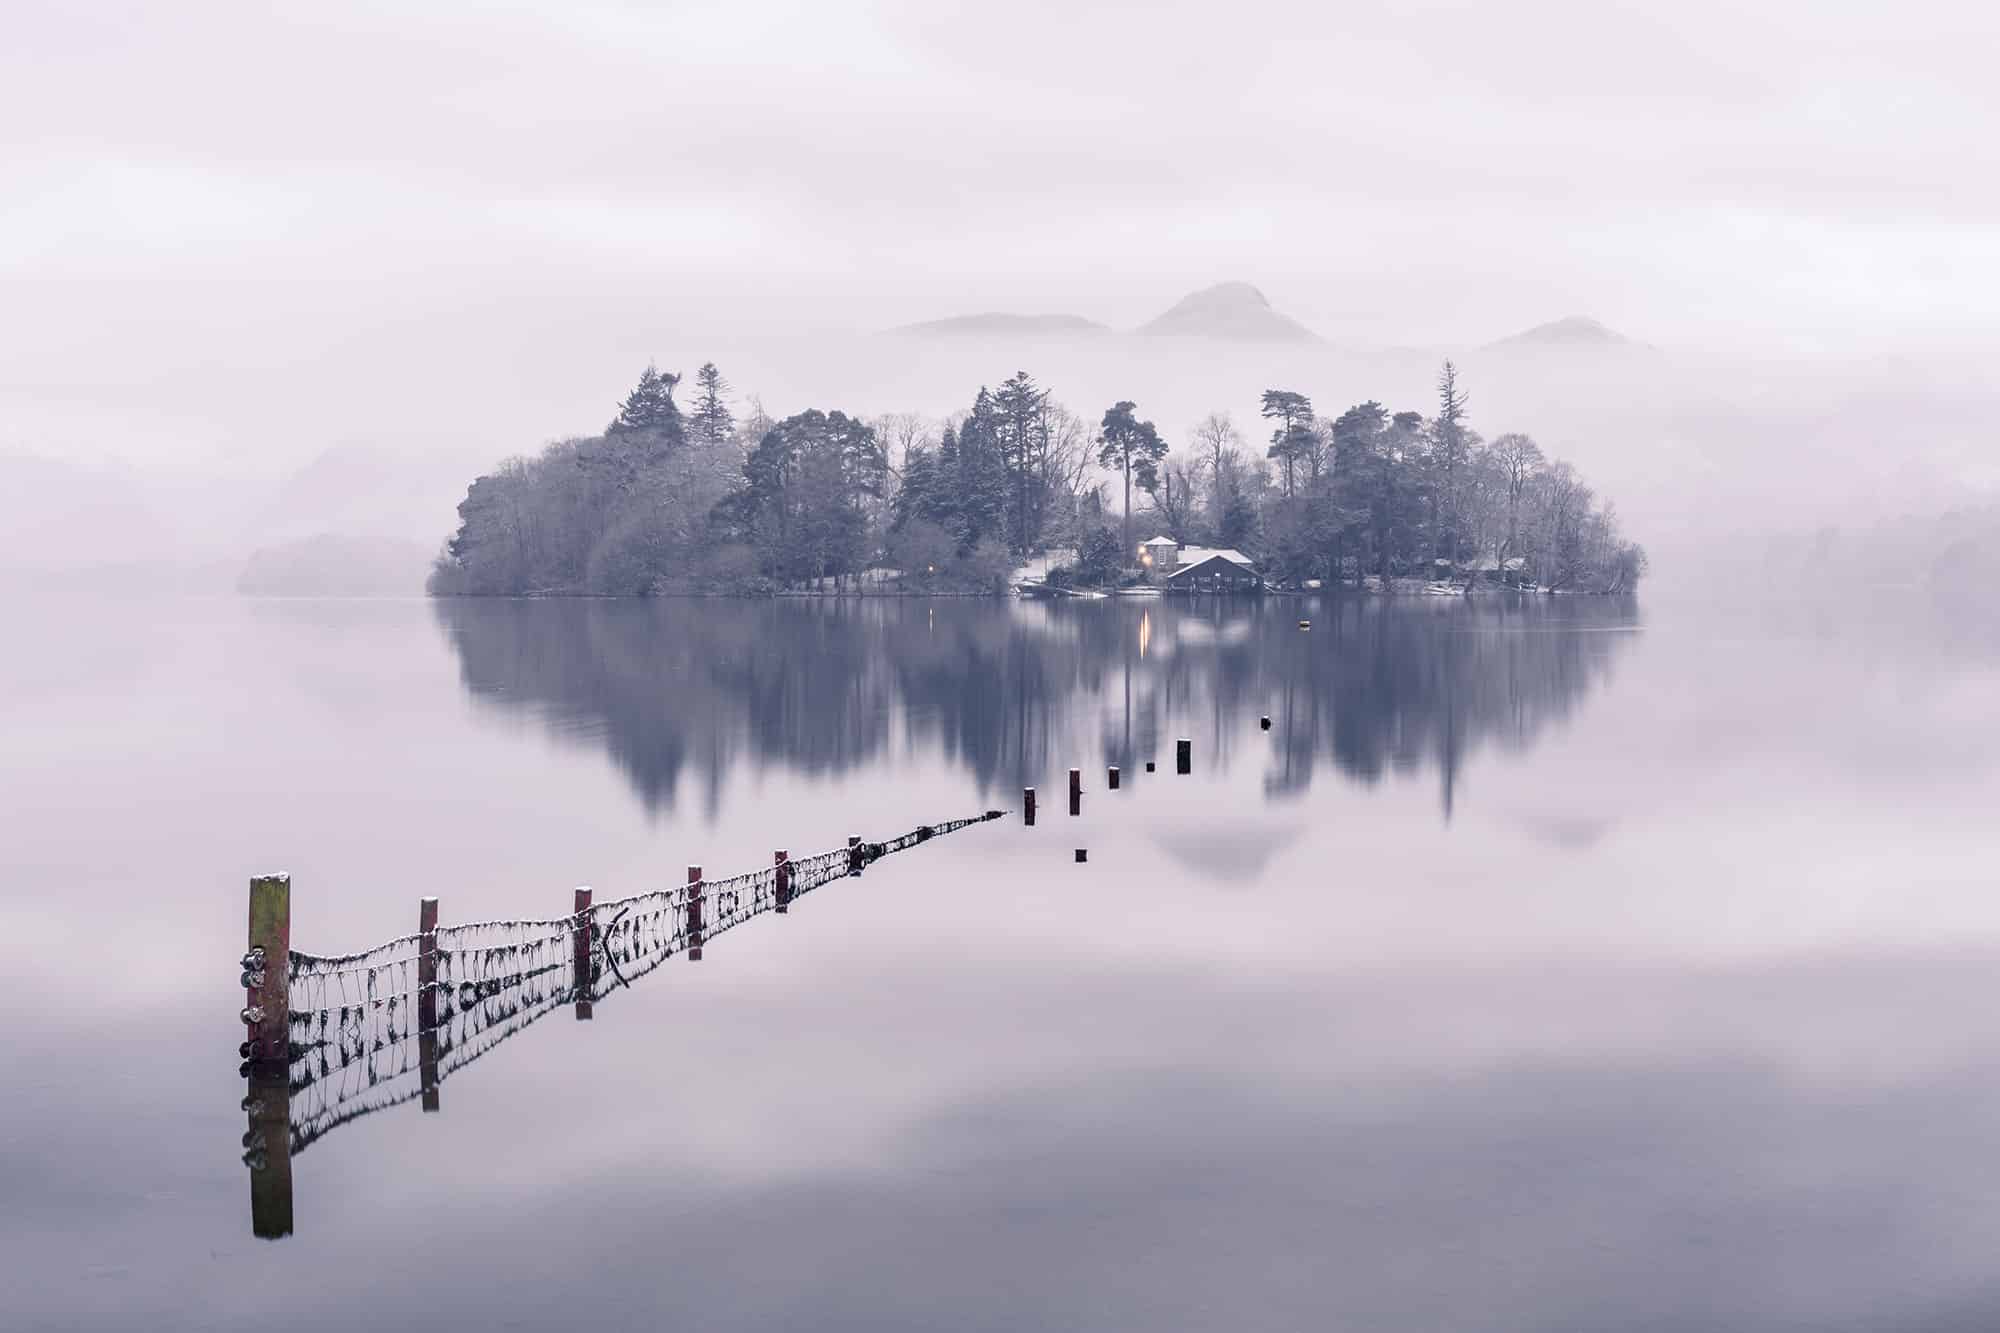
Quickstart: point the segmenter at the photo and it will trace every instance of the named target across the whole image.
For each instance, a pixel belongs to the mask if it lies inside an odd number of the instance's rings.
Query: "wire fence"
[[[590,1005],[637,981],[677,954],[686,953],[764,912],[779,909],[836,879],[860,874],[873,861],[1001,814],[992,810],[980,816],[927,825],[881,843],[862,842],[722,879],[707,879],[582,907],[571,915],[556,918],[496,920],[445,926],[399,938],[355,954],[323,956],[292,950],[287,958],[289,1145],[294,1156],[344,1123],[435,1092],[446,1078],[558,1008]],[[255,1168],[263,1149],[254,1147],[245,1160]]]

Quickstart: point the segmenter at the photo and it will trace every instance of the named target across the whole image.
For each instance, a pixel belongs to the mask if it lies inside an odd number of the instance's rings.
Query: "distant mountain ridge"
[[[1594,318],[1580,315],[1572,315],[1542,324],[1492,342],[1487,346],[1495,348],[1523,346],[1556,346],[1569,347],[1602,346],[1642,347],[1646,345],[1615,331]]]
[[[1111,331],[1107,325],[1079,316],[1067,314],[1039,314],[1029,315],[1000,312],[984,312],[907,324],[890,331],[897,334],[954,336],[973,335],[1025,335],[1055,333],[1105,333]]]
[[[1317,342],[1321,339],[1306,326],[1274,309],[1261,291],[1247,282],[1229,281],[1190,293],[1157,317],[1129,332],[1146,336],[1200,337],[1226,341],[1274,342]],[[1074,314],[1024,314],[988,312],[913,323],[888,330],[897,335],[949,337],[968,336],[1028,336],[1052,334],[1113,334],[1109,325]]]
[[[1262,292],[1249,283],[1231,280],[1189,294],[1136,332],[1151,336],[1193,336],[1235,341],[1317,342],[1321,339],[1304,325],[1274,309]]]

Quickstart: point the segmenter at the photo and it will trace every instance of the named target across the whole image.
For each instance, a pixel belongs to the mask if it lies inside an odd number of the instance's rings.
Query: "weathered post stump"
[[[688,957],[691,962],[701,961],[703,957],[703,882],[701,866],[692,866],[687,867],[687,881],[689,886],[688,907]]]
[[[578,1022],[592,1018],[591,977],[592,938],[591,913],[594,891],[586,885],[574,889],[572,935],[572,964],[575,1001],[575,1016]]]
[[[1191,773],[1191,740],[1187,738],[1180,738],[1176,744],[1176,766],[1177,774],[1184,775]]]
[[[438,922],[439,900],[435,897],[420,898],[418,973],[418,1035],[422,1108],[424,1112],[440,1111],[439,1077],[437,1043],[437,959],[435,934]]]
[[[779,914],[787,914],[792,900],[791,873],[788,851],[780,850],[774,852],[775,882],[775,911]]]

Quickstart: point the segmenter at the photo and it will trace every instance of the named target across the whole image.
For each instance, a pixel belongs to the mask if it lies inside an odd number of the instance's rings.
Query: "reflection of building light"
[[[1139,653],[1142,660],[1146,656],[1151,637],[1150,614],[1149,610],[1143,610],[1139,630]]]
[[[1153,562],[1153,558],[1150,552],[1142,549],[1139,557],[1142,564],[1150,567]]]

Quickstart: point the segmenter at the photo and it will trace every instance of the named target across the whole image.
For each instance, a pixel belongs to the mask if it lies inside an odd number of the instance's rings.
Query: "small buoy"
[[[1267,716],[1260,717],[1260,729],[1268,731],[1271,726],[1271,719]]]
[[[1081,848],[1075,849],[1075,862],[1080,864],[1087,862],[1087,849]]]

